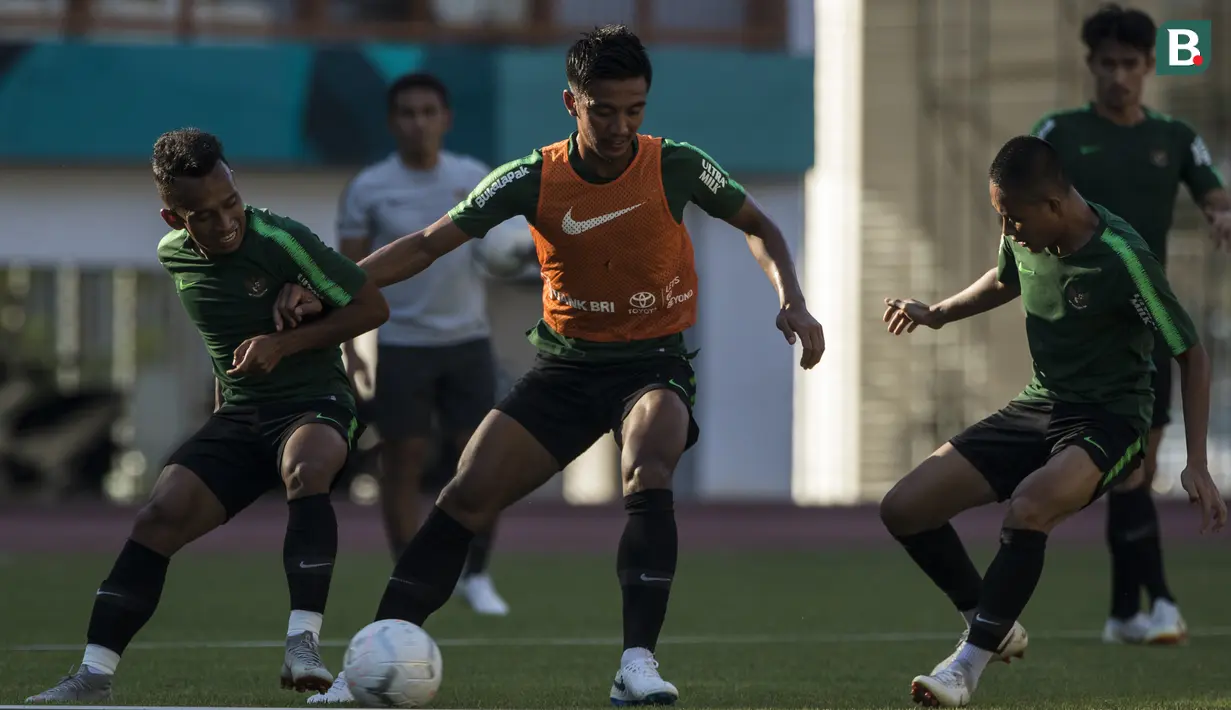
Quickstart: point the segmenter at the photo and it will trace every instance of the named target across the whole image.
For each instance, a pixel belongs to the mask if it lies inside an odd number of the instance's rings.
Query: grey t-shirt
[[[338,238],[371,238],[373,250],[431,225],[466,197],[491,170],[479,160],[443,151],[435,168],[425,171],[408,169],[395,154],[363,170],[353,179],[342,197],[337,224]],[[486,273],[482,265],[479,242],[473,240],[441,258],[423,272],[407,280],[382,289],[390,307],[390,319],[378,329],[378,342],[383,345],[418,346],[447,346],[490,336],[486,310]],[[523,220],[506,222],[501,228],[524,230],[529,241],[528,225]]]

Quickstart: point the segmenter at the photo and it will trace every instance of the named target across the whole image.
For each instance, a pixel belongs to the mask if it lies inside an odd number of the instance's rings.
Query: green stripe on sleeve
[[[1138,292],[1142,297],[1149,312],[1164,340],[1174,355],[1185,351],[1184,339],[1162,301],[1143,264],[1124,239],[1110,229],[1105,229],[1100,238],[1102,242],[1106,244],[1120,257]]]
[[[307,279],[313,289],[338,307],[346,306],[352,299],[351,294],[330,279],[308,253],[306,249],[287,231],[266,222],[263,226],[265,234],[271,238],[286,251]]]

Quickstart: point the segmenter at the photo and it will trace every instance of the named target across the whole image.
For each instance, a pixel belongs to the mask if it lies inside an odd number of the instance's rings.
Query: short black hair
[[[571,89],[576,92],[584,92],[594,81],[634,79],[644,77],[648,88],[652,81],[652,66],[648,55],[640,39],[625,25],[608,24],[585,33],[568,50],[566,61],[566,78]]]
[[[1073,185],[1063,168],[1060,156],[1050,143],[1036,136],[1022,135],[1011,139],[1003,145],[989,167],[989,178],[991,182],[1007,190],[1011,190],[1031,199],[1041,199],[1055,191],[1066,191]]]
[[[154,172],[154,181],[158,186],[158,193],[166,202],[175,188],[175,181],[181,178],[198,178],[207,176],[221,163],[226,163],[227,159],[222,153],[222,142],[214,135],[197,128],[181,128],[162,134],[154,144],[154,154],[150,158],[150,166]]]
[[[449,91],[444,83],[437,77],[429,73],[417,72],[400,76],[388,87],[386,95],[387,111],[392,114],[396,107],[398,98],[403,92],[415,89],[425,89],[430,90],[438,94],[444,108],[449,109],[450,105]]]
[[[1109,3],[1101,6],[1096,12],[1085,19],[1082,26],[1081,37],[1090,54],[1095,53],[1104,42],[1113,41],[1126,45],[1147,54],[1155,49],[1157,26],[1151,17],[1143,11],[1132,8],[1125,8],[1115,3]]]

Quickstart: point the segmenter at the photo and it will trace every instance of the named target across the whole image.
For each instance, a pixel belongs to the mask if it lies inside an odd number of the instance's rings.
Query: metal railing
[[[587,0],[0,0],[0,26],[6,36],[145,36],[184,40],[204,37],[331,41],[393,41],[435,43],[487,43],[540,45],[572,40],[580,29],[612,21],[629,23],[647,43],[743,47],[750,49],[779,49],[784,46],[787,26],[786,0],[613,0],[604,3]]]

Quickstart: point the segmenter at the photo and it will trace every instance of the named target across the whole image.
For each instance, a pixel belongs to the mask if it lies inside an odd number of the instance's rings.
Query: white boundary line
[[[659,643],[671,645],[742,645],[877,643],[902,643],[953,640],[956,632],[904,632],[831,634],[735,635],[666,636]],[[622,639],[614,637],[475,638],[437,638],[438,645],[444,647],[539,647],[618,646]],[[129,649],[138,650],[254,649],[284,648],[284,640],[138,642],[130,644]],[[1086,629],[1030,632],[1031,639],[1098,639],[1099,631]],[[65,652],[82,650],[83,644],[31,644],[0,647],[5,652]],[[1188,630],[1191,637],[1217,638],[1231,637],[1231,627],[1207,627]],[[319,642],[322,647],[343,648],[350,642],[344,639],[330,639]],[[5,710],[10,706],[0,706],[0,710]]]

